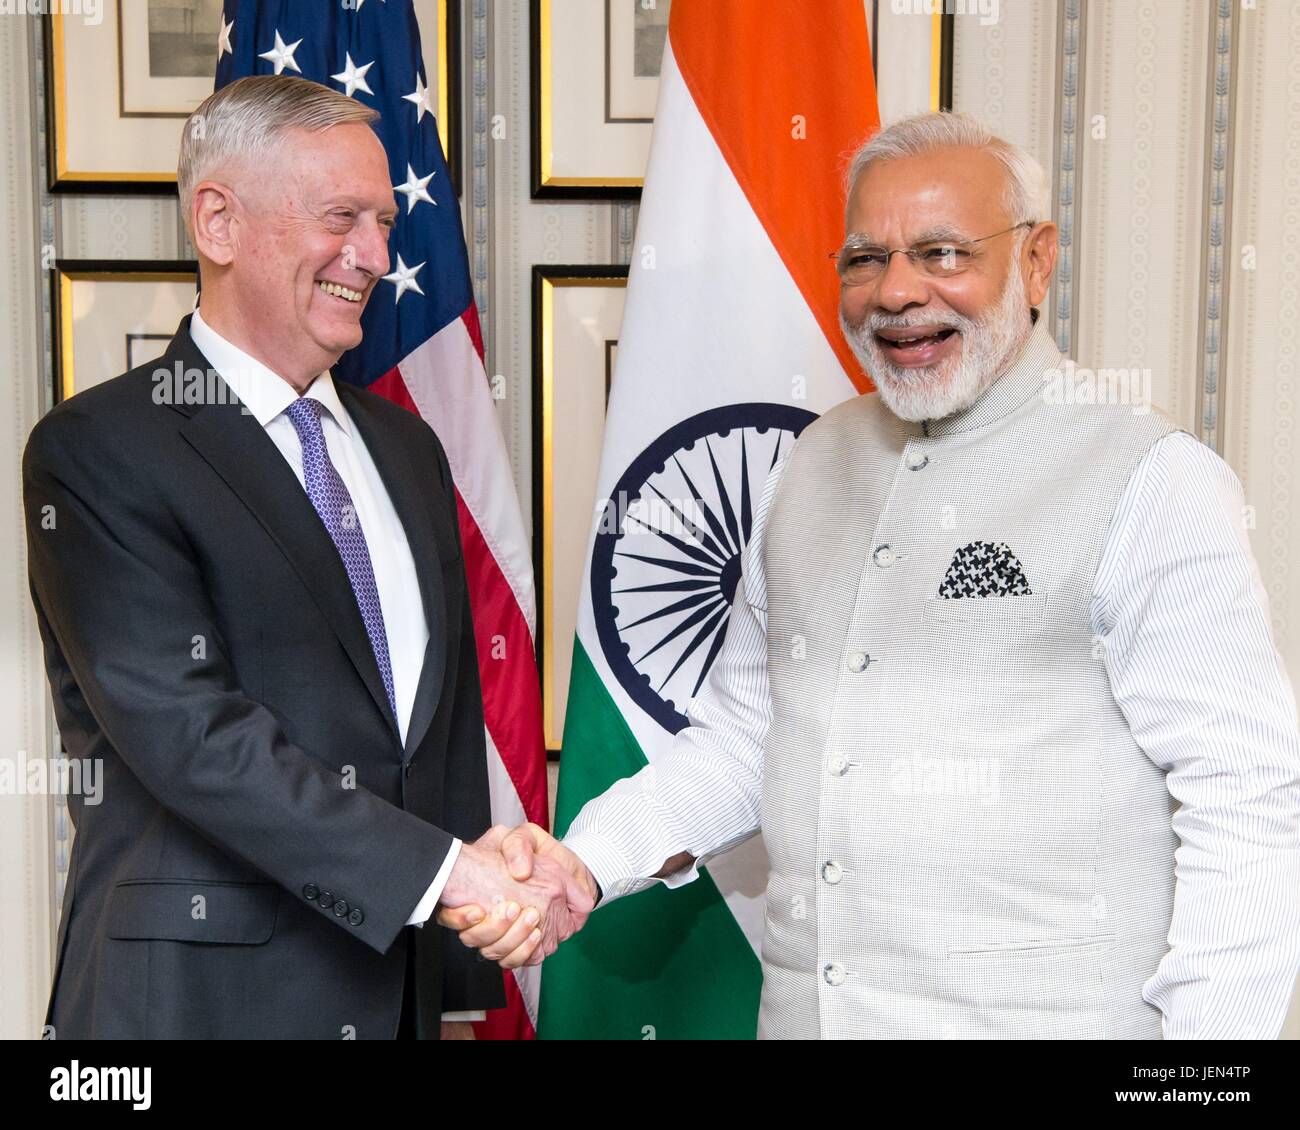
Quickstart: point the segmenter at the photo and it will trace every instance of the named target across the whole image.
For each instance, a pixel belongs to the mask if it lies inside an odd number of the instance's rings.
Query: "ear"
[[[239,222],[240,204],[233,191],[228,186],[207,179],[196,186],[191,204],[191,221],[194,245],[202,257],[222,266],[228,265],[233,261],[238,244],[237,233]]]
[[[1036,224],[1029,234],[1021,251],[1021,267],[1025,280],[1026,295],[1031,306],[1038,307],[1045,299],[1051,286],[1059,245],[1058,228],[1050,220]]]

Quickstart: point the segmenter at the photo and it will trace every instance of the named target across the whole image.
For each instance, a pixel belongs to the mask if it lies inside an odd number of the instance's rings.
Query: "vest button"
[[[855,673],[859,673],[865,670],[871,661],[870,657],[867,653],[860,651],[851,652],[847,659],[847,665],[850,671]]]
[[[827,884],[832,885],[837,885],[841,880],[843,876],[843,871],[840,865],[834,861],[828,861],[822,865],[821,871],[822,877]]]
[[[906,465],[909,470],[917,471],[927,466],[929,461],[928,456],[918,452],[910,452],[906,458]]]
[[[834,756],[829,760],[827,768],[830,774],[836,776],[843,776],[847,771],[849,764],[847,759],[842,756]]]
[[[830,986],[838,986],[844,983],[845,977],[845,972],[842,966],[837,963],[829,963],[823,967],[823,978]]]
[[[896,562],[897,558],[897,553],[888,544],[877,547],[873,554],[873,559],[876,565],[881,568],[888,568]]]

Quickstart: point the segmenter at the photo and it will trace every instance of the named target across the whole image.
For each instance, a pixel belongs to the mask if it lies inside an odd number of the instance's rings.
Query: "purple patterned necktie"
[[[393,713],[397,718],[392,671],[381,604],[367,543],[349,492],[329,457],[320,419],[324,406],[317,400],[302,395],[285,410],[301,441],[306,492],[335,545],[349,578]]]

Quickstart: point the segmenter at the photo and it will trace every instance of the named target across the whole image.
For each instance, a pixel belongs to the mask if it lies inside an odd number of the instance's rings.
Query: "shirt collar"
[[[262,363],[227,340],[203,320],[200,310],[196,309],[191,316],[190,335],[195,345],[215,370],[232,389],[250,414],[264,427],[298,399],[298,394],[289,383]],[[318,400],[346,434],[351,435],[350,419],[342,405],[330,371],[326,370],[319,374],[303,395]]]

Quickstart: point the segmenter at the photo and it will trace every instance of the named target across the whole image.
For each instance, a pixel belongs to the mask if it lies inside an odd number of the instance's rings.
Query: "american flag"
[[[386,151],[400,215],[390,241],[391,271],[374,290],[362,317],[364,340],[333,367],[335,377],[367,388],[421,415],[437,432],[447,451],[457,486],[460,523],[481,674],[494,822],[513,826],[526,819],[547,826],[546,765],[534,644],[535,606],[532,567],[516,493],[485,370],[481,332],[473,295],[459,206],[440,144],[435,117],[436,75],[432,90],[421,58],[419,28],[411,0],[225,0],[219,37],[215,88],[252,74],[293,74],[327,85],[380,111],[377,131]],[[487,1023],[475,1025],[479,1038],[532,1038],[535,1030],[538,983],[536,968],[504,974],[508,1008],[490,1012]]]

